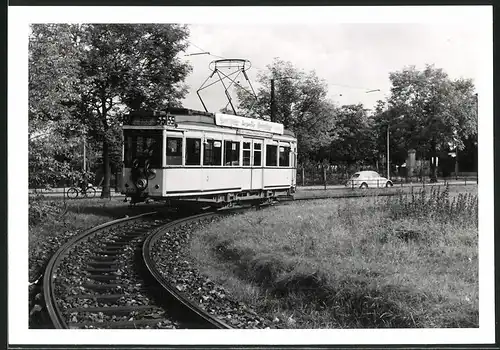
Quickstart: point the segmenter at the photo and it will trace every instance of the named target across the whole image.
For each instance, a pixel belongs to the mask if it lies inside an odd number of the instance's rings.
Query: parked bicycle
[[[96,194],[96,192],[95,188],[90,185],[87,187],[71,187],[67,190],[66,195],[67,193],[68,198],[72,199],[76,198],[80,195],[85,198],[94,198]]]

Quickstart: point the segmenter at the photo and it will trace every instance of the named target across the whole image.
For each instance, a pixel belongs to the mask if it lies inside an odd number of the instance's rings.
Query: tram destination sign
[[[284,132],[284,128],[282,124],[256,119],[237,116],[219,113],[215,113],[215,119],[216,125],[230,127],[240,129],[244,129],[264,132],[278,134],[282,135]]]
[[[129,125],[136,126],[175,126],[176,122],[175,116],[170,114],[162,114],[160,115],[129,115],[125,123]]]

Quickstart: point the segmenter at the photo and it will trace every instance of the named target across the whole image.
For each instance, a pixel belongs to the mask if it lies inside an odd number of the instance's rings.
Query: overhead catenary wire
[[[361,90],[365,90],[365,93],[377,92],[381,92],[381,89],[376,89],[365,87],[355,86],[343,84],[339,84],[333,83],[328,82],[328,85],[334,87],[341,87],[349,89]],[[213,54],[211,52],[204,49],[190,40],[187,40],[188,44],[189,43],[194,47],[202,51],[199,53],[188,54],[185,56],[193,56],[203,54],[201,53],[220,59],[228,59],[225,57]],[[255,68],[262,71],[263,70],[267,69],[268,68],[263,68],[252,64],[253,68]]]
[[[193,46],[202,51],[202,52],[214,57],[222,59],[224,59],[226,58],[218,55],[215,55],[204,49],[192,42],[193,41],[187,40],[187,42],[191,44]]]

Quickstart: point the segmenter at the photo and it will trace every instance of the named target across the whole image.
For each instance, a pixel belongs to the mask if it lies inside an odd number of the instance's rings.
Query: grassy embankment
[[[29,280],[34,281],[39,278],[53,253],[66,241],[77,233],[103,223],[129,215],[136,215],[142,212],[153,211],[152,206],[138,206],[132,210],[128,206],[122,199],[93,199],[69,200],[65,202],[61,199],[51,200],[43,200],[32,197],[29,201],[29,209],[28,213],[29,227]],[[46,320],[40,317],[41,305],[41,284],[36,285],[30,285],[29,290],[30,328],[47,327]]]
[[[63,201],[59,199],[53,200],[42,200],[35,197],[29,199],[29,242],[30,256],[34,255],[36,250],[41,249],[45,249],[48,241],[57,240],[57,237],[73,233],[76,231],[89,228],[116,218],[122,217],[128,214],[127,205],[122,200],[94,199],[72,200]]]
[[[191,248],[191,252],[200,269],[211,278],[223,284],[233,296],[249,304],[257,311],[286,322],[288,328],[451,327],[478,327],[478,257],[477,186],[471,187],[429,188],[424,192],[389,197],[327,200],[295,203],[232,217],[213,224],[206,230],[195,233]]]

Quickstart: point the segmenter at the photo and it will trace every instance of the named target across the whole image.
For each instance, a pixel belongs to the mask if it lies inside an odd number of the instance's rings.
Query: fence
[[[340,185],[344,186],[353,174],[358,171],[365,170],[370,170],[377,171],[382,177],[387,177],[386,171],[380,169],[378,171],[372,167],[346,166],[314,166],[304,167],[299,165],[297,171],[296,184],[303,187],[310,186],[333,186]],[[443,176],[438,171],[438,182],[443,183],[471,185],[478,183],[478,176],[477,172],[466,172],[452,173],[447,176]],[[390,178],[394,185],[412,184],[425,184],[430,183],[430,177],[428,172],[417,176],[409,176],[393,171]]]

